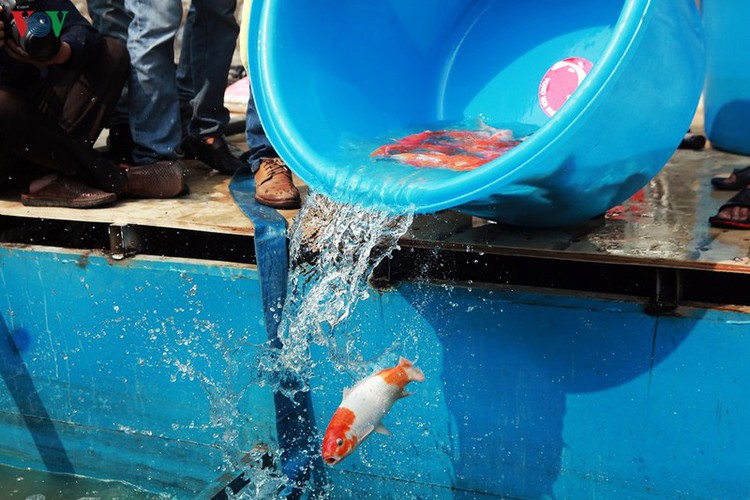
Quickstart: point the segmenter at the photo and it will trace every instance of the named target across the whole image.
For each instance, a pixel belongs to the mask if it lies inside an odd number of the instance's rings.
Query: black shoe
[[[240,159],[232,150],[233,147],[229,145],[224,137],[219,136],[200,139],[189,139],[184,142],[183,149],[183,153],[187,154],[203,162],[221,173],[231,175],[241,168],[246,166],[246,162]]]

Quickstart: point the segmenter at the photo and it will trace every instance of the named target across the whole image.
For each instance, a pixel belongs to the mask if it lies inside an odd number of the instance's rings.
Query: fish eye
[[[343,439],[340,438],[336,440],[336,443],[338,447],[342,446],[344,442]]]

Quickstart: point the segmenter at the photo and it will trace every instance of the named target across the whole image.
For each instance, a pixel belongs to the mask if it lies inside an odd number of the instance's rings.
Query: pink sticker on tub
[[[538,96],[540,105],[546,114],[551,117],[560,109],[581,84],[593,67],[593,63],[583,58],[575,57],[565,59],[554,64],[546,73],[539,87],[539,92]]]

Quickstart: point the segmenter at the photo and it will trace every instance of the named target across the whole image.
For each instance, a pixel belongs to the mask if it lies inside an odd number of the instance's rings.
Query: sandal
[[[734,180],[730,182],[728,177],[715,177],[711,179],[711,184],[718,190],[738,190],[743,189],[749,185],[750,185],[750,166],[747,167],[733,170]]]
[[[733,229],[750,229],[750,214],[744,219],[739,220],[722,217],[719,216],[718,213],[728,208],[737,207],[741,207],[750,208],[750,189],[743,189],[721,206],[717,214],[717,215],[709,218],[709,223],[715,227]]]

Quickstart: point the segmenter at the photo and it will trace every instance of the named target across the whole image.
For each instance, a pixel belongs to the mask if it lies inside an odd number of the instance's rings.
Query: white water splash
[[[337,327],[348,320],[359,301],[369,296],[368,279],[378,264],[398,247],[398,240],[411,225],[413,214],[396,216],[390,213],[334,202],[321,195],[311,195],[307,199],[293,225],[291,234],[290,269],[286,299],[278,332],[281,345],[279,349],[273,349],[261,362],[262,367],[270,374],[273,386],[292,398],[297,391],[310,389],[308,383],[315,367],[310,348],[314,344],[327,348],[329,360],[338,371],[347,371],[357,379],[368,374],[372,366],[363,362],[359,346],[344,332],[337,331]]]
[[[315,364],[310,350],[313,345],[321,346],[328,351],[327,361],[340,371],[345,371],[358,379],[370,373],[373,364],[364,362],[359,344],[350,331],[342,327],[351,316],[358,302],[369,295],[368,279],[379,263],[396,249],[398,240],[407,230],[413,219],[412,215],[401,216],[334,202],[321,195],[309,195],[291,230],[290,263],[286,303],[272,305],[271,313],[281,315],[278,332],[279,343],[266,350],[260,357],[256,383],[267,385],[294,401],[296,393],[309,390]],[[284,498],[295,486],[281,471],[280,458],[284,451],[272,442],[243,457],[237,448],[237,429],[243,418],[238,409],[243,393],[235,393],[224,387],[238,374],[225,372],[227,381],[213,382],[205,377],[198,376],[211,401],[211,427],[224,431],[214,436],[224,455],[224,471],[242,470],[249,484],[236,494],[226,491],[231,499]],[[333,484],[315,484],[312,480],[304,488],[309,498],[328,498]],[[223,349],[228,367],[236,366],[235,353]],[[387,350],[383,355],[393,354]]]

